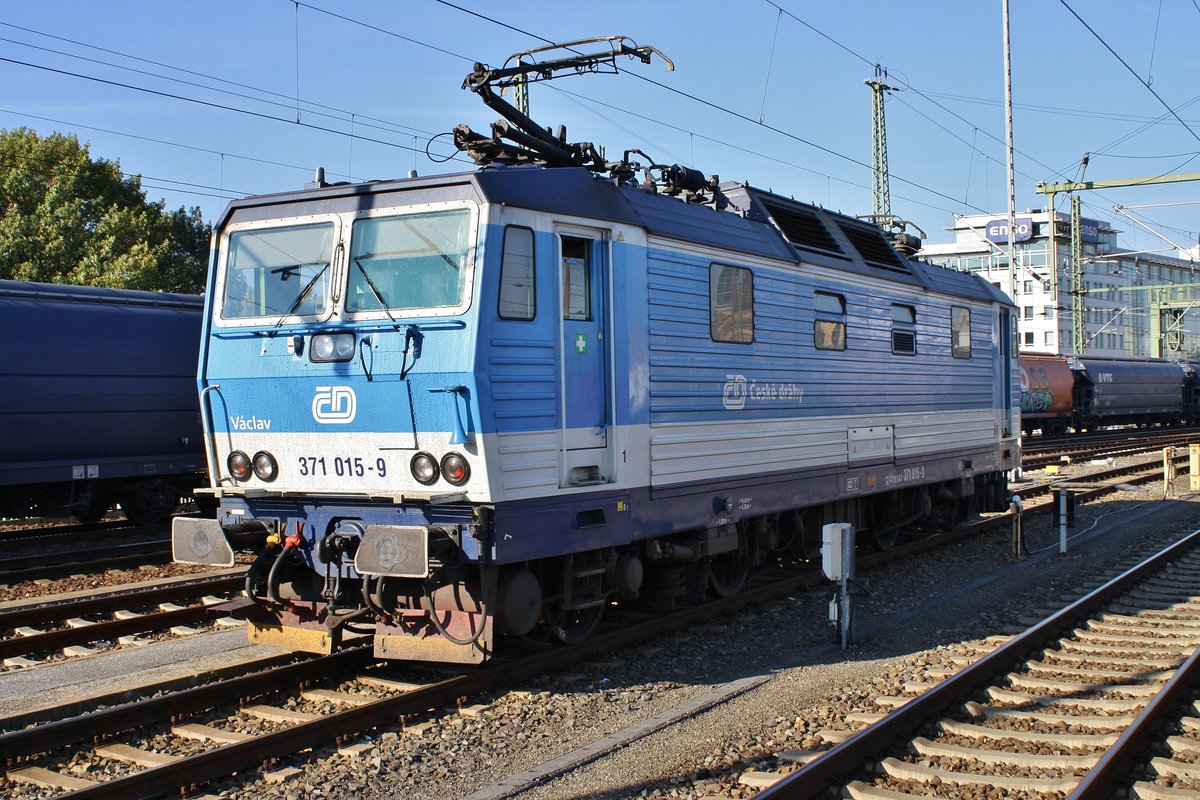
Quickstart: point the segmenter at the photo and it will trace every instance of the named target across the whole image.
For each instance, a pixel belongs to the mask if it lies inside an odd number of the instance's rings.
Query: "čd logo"
[[[352,422],[356,415],[356,395],[352,388],[347,386],[318,386],[312,403],[312,416],[318,423],[327,424],[344,424]]]

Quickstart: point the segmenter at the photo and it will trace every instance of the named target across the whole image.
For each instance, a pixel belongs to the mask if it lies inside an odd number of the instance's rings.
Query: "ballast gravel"
[[[1022,616],[1059,607],[1117,575],[1133,563],[1200,526],[1200,499],[1163,500],[1157,488],[1119,493],[1079,507],[1070,552],[1059,556],[1057,524],[1045,519],[1025,523],[1028,557],[1013,559],[1011,535],[1005,530],[919,556],[903,558],[859,578],[870,593],[858,598],[860,641],[843,654],[830,645],[834,633],[826,617],[830,591],[809,592],[651,644],[611,655],[605,662],[542,678],[520,692],[469,701],[492,704],[475,718],[443,713],[384,730],[364,738],[369,747],[358,756],[337,756],[331,747],[294,762],[300,773],[278,785],[251,774],[208,790],[229,798],[414,798],[519,798],[523,800],[752,797],[758,790],[737,782],[741,774],[757,769],[786,772],[799,767],[776,758],[781,751],[824,749],[823,731],[850,729],[845,718],[853,712],[882,713],[876,697],[903,695],[905,682],[922,681],[930,669],[954,669],[957,660],[979,655],[991,646],[984,637],[1014,633]],[[606,736],[615,736],[721,686],[758,675],[765,681],[698,715],[687,717],[588,763],[587,747]],[[534,770],[569,753],[570,770],[521,788],[500,784],[522,770]],[[982,786],[975,797],[1015,797]]]
[[[299,800],[303,798],[520,798],[524,800],[751,797],[759,790],[737,782],[749,770],[787,771],[799,767],[776,758],[776,753],[828,748],[830,731],[849,731],[848,714],[885,712],[876,698],[905,695],[904,683],[926,681],[931,670],[951,670],[993,646],[985,637],[1013,633],[1022,617],[1058,607],[1103,583],[1139,559],[1200,526],[1200,499],[1162,500],[1160,489],[1123,492],[1079,507],[1070,553],[1057,555],[1058,530],[1050,520],[1025,522],[1026,557],[1014,560],[1010,532],[998,531],[919,556],[900,558],[858,577],[866,592],[857,599],[859,641],[844,653],[835,648],[826,609],[833,589],[810,591],[643,646],[610,654],[605,660],[541,678],[497,696],[468,698],[487,707],[471,715],[442,710],[361,736],[365,749],[353,756],[338,755],[333,744],[275,766],[297,766],[300,771],[280,783],[255,770],[204,788],[211,794],[242,800]],[[672,721],[653,733],[627,736],[624,747],[590,760],[588,748],[606,736],[620,737],[658,715]],[[740,680],[749,685],[701,713],[672,718],[677,708]],[[272,726],[238,715],[201,720],[231,730],[257,733]],[[81,755],[71,760],[72,771],[112,774],[113,765]],[[144,732],[142,744],[161,749],[180,748],[157,730]],[[47,793],[6,783],[5,797],[34,799]],[[498,785],[523,769],[542,776],[524,786]],[[542,766],[563,757],[573,767],[559,775]],[[1012,797],[982,788],[976,797]],[[302,703],[303,710],[329,710]]]

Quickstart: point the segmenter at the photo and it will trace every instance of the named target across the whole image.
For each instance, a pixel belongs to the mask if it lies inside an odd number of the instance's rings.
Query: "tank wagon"
[[[1189,423],[1200,418],[1200,387],[1193,365],[1159,359],[1076,356],[1022,355],[1020,359],[1022,378],[1022,430],[1029,435],[1039,429],[1043,434],[1058,435],[1068,430],[1085,431],[1107,426],[1134,424],[1144,426]]]
[[[144,523],[162,519],[195,487],[206,483],[198,402],[194,388],[203,305],[198,296],[8,281],[0,283],[0,389],[0,516],[73,515],[82,520],[96,520],[118,502],[129,519]]]
[[[240,548],[258,552],[246,582],[251,638],[323,653],[348,636],[373,633],[375,652],[385,658],[477,663],[494,654],[496,636],[542,629],[554,640],[573,643],[591,635],[607,605],[618,600],[666,610],[690,594],[736,594],[756,566],[819,542],[822,523],[845,520],[885,547],[902,525],[1008,506],[1005,473],[1013,467],[1019,396],[1009,301],[985,280],[903,257],[876,226],[748,186],[705,179],[701,190],[684,167],[657,168],[664,178],[639,183],[628,161],[599,168],[544,155],[526,164],[486,156],[486,145],[462,128],[455,138],[485,166],[469,173],[350,185],[313,184],[304,191],[234,201],[217,226],[199,379],[217,520],[176,519],[172,533],[176,561],[229,565]]]

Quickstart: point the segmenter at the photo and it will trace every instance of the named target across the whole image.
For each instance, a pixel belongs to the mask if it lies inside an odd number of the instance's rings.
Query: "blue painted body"
[[[51,513],[50,499],[62,505],[89,494],[111,493],[138,479],[199,473],[203,468],[202,437],[194,382],[203,300],[196,296],[5,281],[0,282],[0,386],[0,513]]]
[[[1183,419],[1195,411],[1189,407],[1192,378],[1179,363],[1164,360],[1097,358],[1082,356],[1067,360],[1076,374],[1074,419],[1078,424],[1091,426],[1127,422],[1169,422]]]
[[[222,221],[211,281],[199,383],[209,416],[215,487],[222,496],[222,522],[304,523],[308,562],[321,571],[315,543],[350,518],[364,525],[442,524],[459,529],[464,556],[506,564],[607,547],[908,487],[961,479],[1011,468],[1020,387],[1000,329],[1010,307],[1004,296],[979,278],[900,258],[882,243],[891,266],[860,257],[850,236],[878,236],[858,221],[809,208],[829,230],[829,251],[791,244],[769,220],[761,203],[790,203],[743,186],[729,193],[744,213],[718,211],[595,179],[582,170],[511,169],[338,188],[234,202]],[[439,204],[472,209],[475,227],[467,298],[461,308],[319,319],[274,316],[231,324],[220,316],[223,245],[229,232],[297,219],[340,215],[342,230],[362,214],[402,213]],[[753,273],[753,342],[713,341],[709,271],[715,262]],[[501,319],[498,310],[505,225],[533,228],[536,309],[532,319]],[[408,472],[412,455],[462,453],[473,470],[466,486],[420,486]],[[813,296],[835,292],[846,299],[846,350],[815,349]],[[232,481],[223,463],[231,449],[280,455],[280,478],[274,483]],[[572,310],[586,298],[589,312],[563,315],[563,237],[584,239],[587,264],[568,252],[566,271],[590,278]],[[316,335],[341,331],[355,334],[355,356],[341,363],[313,363],[309,356]],[[894,354],[889,325],[896,302],[915,308],[916,355]],[[951,357],[951,305],[970,308],[970,358]],[[318,418],[317,406],[333,409],[335,390],[354,397],[354,419],[331,424]],[[458,425],[467,435],[463,445],[452,444]],[[471,515],[486,510],[490,528]]]

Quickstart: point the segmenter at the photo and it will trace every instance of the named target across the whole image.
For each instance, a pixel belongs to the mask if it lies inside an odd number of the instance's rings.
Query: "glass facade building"
[[[1125,252],[1116,243],[1118,231],[1101,221],[1082,220],[1082,287],[1073,286],[1069,214],[1058,212],[1052,238],[1046,211],[1027,211],[1016,214],[1015,275],[1010,271],[1007,238],[1007,214],[957,217],[950,230],[956,239],[948,244],[926,244],[918,255],[930,262],[958,270],[977,273],[1011,296],[1017,308],[1019,342],[1021,351],[1057,354],[1073,354],[1074,309],[1083,308],[1084,352],[1104,356],[1155,356],[1200,360],[1200,286],[1195,264],[1186,253]],[[1051,239],[1058,258],[1053,258]]]

